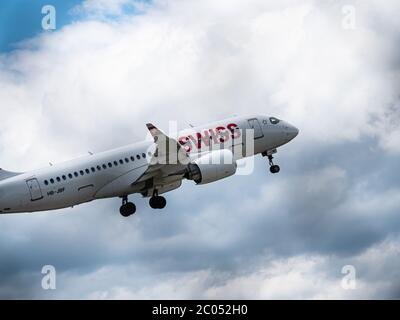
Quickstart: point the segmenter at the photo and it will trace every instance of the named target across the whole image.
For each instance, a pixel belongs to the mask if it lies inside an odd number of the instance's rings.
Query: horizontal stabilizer
[[[12,178],[10,177],[16,176],[22,173],[18,173],[6,171],[0,168],[0,181],[3,180],[7,179],[8,178]]]

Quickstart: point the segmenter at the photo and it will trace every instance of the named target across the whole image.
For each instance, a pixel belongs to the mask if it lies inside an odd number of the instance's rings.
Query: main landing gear
[[[125,196],[123,197],[122,198],[122,205],[120,208],[120,213],[123,217],[127,217],[135,213],[136,211],[136,207],[134,203],[130,202],[128,202],[128,198],[129,197]]]
[[[149,202],[150,207],[154,209],[161,209],[165,208],[166,204],[166,199],[163,197],[158,195],[158,191],[156,190],[154,190],[153,195],[150,199]]]
[[[120,214],[124,217],[128,217],[132,215],[136,212],[136,207],[134,203],[130,202],[128,202],[128,198],[129,197],[126,196],[122,197],[122,205],[120,208]],[[162,209],[166,207],[166,199],[163,197],[158,195],[158,194],[157,190],[155,190],[152,197],[150,198],[149,203],[150,207],[154,209]]]
[[[270,172],[273,174],[279,173],[280,172],[280,168],[279,166],[274,164],[273,162],[273,158],[274,159],[272,154],[276,153],[276,148],[275,150],[263,152],[262,154],[263,156],[267,156],[269,161],[270,168]]]

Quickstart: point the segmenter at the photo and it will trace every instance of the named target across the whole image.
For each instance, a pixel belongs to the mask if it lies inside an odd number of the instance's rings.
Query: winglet
[[[157,139],[158,141],[158,136],[162,134],[162,132],[156,127],[151,123],[147,123],[146,125],[148,129],[153,137],[156,143]]]
[[[146,125],[149,130],[158,129],[151,123],[147,123]]]
[[[154,141],[157,145],[157,149],[155,155],[158,159],[159,163],[164,163],[169,164],[171,159],[177,163],[178,160],[181,163],[186,163],[190,160],[188,156],[175,139],[171,139],[164,133],[151,123],[147,123],[146,125],[154,139]]]

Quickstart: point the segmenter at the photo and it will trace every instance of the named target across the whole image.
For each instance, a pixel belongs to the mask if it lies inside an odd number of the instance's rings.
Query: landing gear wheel
[[[123,198],[123,203],[121,207],[120,208],[120,213],[123,217],[127,217],[135,213],[136,211],[136,207],[134,203],[130,202],[128,202],[128,198],[126,196],[124,197]]]
[[[120,207],[120,213],[123,217],[127,217],[135,213],[136,211],[136,207],[134,203],[128,202]]]
[[[165,208],[166,204],[166,199],[164,197],[160,196],[152,196],[149,201],[149,204],[151,208],[156,209],[161,209]]]
[[[279,166],[274,164],[273,161],[273,156],[271,155],[269,155],[268,158],[269,159],[270,171],[273,174],[275,174],[280,172],[280,168]]]
[[[159,199],[159,209],[162,209],[166,207],[166,199],[164,197],[160,196],[158,197]]]
[[[270,168],[270,172],[273,174],[279,173],[280,169],[281,168],[277,165],[272,165]]]

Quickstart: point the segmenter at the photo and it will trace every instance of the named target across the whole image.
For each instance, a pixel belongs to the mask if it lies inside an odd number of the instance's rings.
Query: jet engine
[[[212,182],[234,175],[237,169],[237,165],[232,153],[230,150],[222,149],[224,150],[216,150],[201,156],[197,159],[188,165],[185,174],[185,178],[189,180],[193,180],[197,184],[206,184]]]

